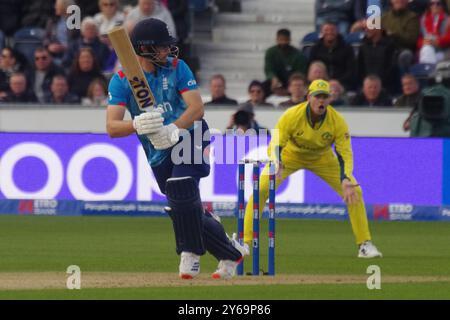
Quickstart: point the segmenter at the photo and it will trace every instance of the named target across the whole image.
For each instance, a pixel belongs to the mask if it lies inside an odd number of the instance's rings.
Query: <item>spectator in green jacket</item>
[[[407,70],[413,61],[416,45],[420,30],[419,18],[415,13],[408,9],[408,0],[391,0],[391,9],[383,14],[381,21],[383,29],[386,31],[387,35],[391,37],[397,46],[398,52],[398,63],[401,70],[403,71]]]
[[[287,29],[280,29],[277,33],[276,40],[277,44],[266,50],[265,57],[265,62],[264,69],[266,77],[266,81],[264,83],[264,89],[266,97],[272,94],[280,95],[283,96],[288,95],[287,87],[289,78],[292,73],[299,72],[303,74],[306,74],[308,62],[305,56],[296,48],[291,45],[291,32]]]

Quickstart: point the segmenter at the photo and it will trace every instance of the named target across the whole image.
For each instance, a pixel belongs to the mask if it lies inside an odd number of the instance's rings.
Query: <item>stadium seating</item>
[[[365,34],[364,32],[352,32],[354,33],[349,33],[343,36],[346,43],[352,46],[355,54],[355,56],[357,56],[359,52],[359,49],[362,44]]]
[[[190,8],[194,10],[196,12],[201,12],[207,10],[210,5],[210,1],[206,0],[190,0],[189,3]]]
[[[27,27],[17,30],[13,36],[14,42],[14,49],[23,54],[31,65],[34,63],[34,52],[38,47],[42,46],[43,41],[45,36],[45,30],[40,28]]]
[[[207,101],[209,97],[209,80],[212,75],[219,73],[223,74],[227,80],[227,94],[242,103],[248,99],[247,86],[254,79],[265,80],[264,69],[264,58],[265,50],[276,43],[276,32],[283,27],[291,30],[291,37],[294,46],[299,48],[300,41],[309,32],[314,31],[314,2],[310,0],[244,0],[240,1],[240,10],[223,10],[223,3],[238,3],[239,0],[214,0],[215,6],[205,12],[212,12],[212,24],[205,19],[199,19],[198,13],[196,13],[194,44],[196,48],[195,52],[200,59],[201,69],[197,76],[202,95]]]
[[[316,44],[319,40],[319,33],[317,32],[310,32],[303,37],[300,43],[300,47],[303,54],[309,59],[309,57],[312,46]]]

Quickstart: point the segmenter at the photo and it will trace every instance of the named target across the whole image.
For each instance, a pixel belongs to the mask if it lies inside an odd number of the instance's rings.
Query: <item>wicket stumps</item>
[[[253,258],[252,275],[260,275],[260,270],[259,262],[260,254],[260,222],[259,212],[260,164],[269,164],[269,225],[268,236],[269,240],[268,245],[268,275],[275,275],[275,183],[275,170],[274,163],[269,160],[256,160],[247,159],[239,161],[238,192],[238,235],[239,241],[243,246],[244,242],[244,228],[245,206],[245,164],[252,164],[253,168],[252,182],[253,196],[253,238],[252,242],[253,252]],[[244,263],[243,261],[238,265],[237,272],[238,275],[243,275],[244,271]]]

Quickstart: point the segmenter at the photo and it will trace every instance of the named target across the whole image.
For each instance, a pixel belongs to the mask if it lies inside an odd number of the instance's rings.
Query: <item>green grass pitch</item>
[[[97,287],[83,287],[83,275],[91,273],[117,273],[134,275],[141,273],[166,274],[168,279],[177,280],[179,258],[175,252],[171,221],[167,218],[82,217],[28,216],[0,216],[0,279],[9,274],[25,278],[31,274],[60,273],[63,280],[68,276],[65,272],[69,265],[78,265],[82,272],[82,290],[66,290],[64,280],[60,288],[23,288],[11,286],[6,289],[0,282],[0,299],[240,299],[450,299],[450,224],[430,222],[370,222],[374,242],[383,253],[383,259],[368,260],[356,259],[357,252],[349,221],[295,220],[277,219],[276,242],[276,277],[310,276],[315,281],[303,283],[265,283],[260,281],[271,277],[246,277],[247,284],[239,285],[239,279],[233,280],[234,286],[222,280],[211,285],[209,278],[204,285],[171,285],[133,286],[121,285],[113,288]],[[381,269],[381,290],[369,290],[364,279],[371,276],[365,272],[369,265],[378,265]],[[267,223],[263,221],[261,227],[261,267],[266,270],[267,260]],[[217,263],[209,254],[201,258],[201,272],[205,279],[215,270]],[[223,222],[228,234],[236,230],[236,219],[224,218]],[[340,282],[339,277],[358,276],[362,281]],[[321,277],[334,277],[338,279],[332,283],[321,282]],[[246,259],[246,272],[251,270],[251,259]]]

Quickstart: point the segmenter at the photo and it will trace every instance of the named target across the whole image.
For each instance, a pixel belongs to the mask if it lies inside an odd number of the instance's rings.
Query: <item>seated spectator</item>
[[[73,42],[64,59],[64,67],[70,67],[73,62],[74,58],[80,49],[80,48],[90,47],[95,56],[101,70],[103,70],[104,64],[106,64],[111,53],[107,45],[101,42],[99,38],[98,29],[97,25],[94,19],[90,17],[86,17],[81,24],[81,37],[77,41]]]
[[[398,86],[399,78],[396,76],[398,73],[395,56],[396,48],[391,38],[386,35],[383,29],[369,29],[366,25],[365,30],[365,36],[359,49],[358,60],[358,78],[361,82],[367,75],[374,74],[379,76],[386,89],[392,94]]]
[[[385,31],[387,35],[391,37],[396,46],[397,54],[397,63],[403,73],[407,71],[412,64],[414,59],[414,53],[419,33],[419,19],[416,13],[408,9],[409,0],[390,0],[391,5],[389,9],[382,14],[381,21],[382,27]],[[352,25],[351,32],[363,31],[366,26],[365,20],[359,20]]]
[[[137,6],[132,9],[126,16],[125,22],[130,22],[130,21],[134,24],[146,18],[155,18],[164,21],[168,26],[170,34],[175,38],[177,37],[177,34],[174,22],[171,14],[167,8],[162,5],[159,1],[153,0],[139,0]]]
[[[47,35],[44,44],[50,53],[54,58],[55,63],[59,65],[62,64],[63,58],[71,44],[74,41],[79,37],[79,33],[77,29],[69,29],[66,24],[68,17],[67,8],[72,5],[76,5],[74,0],[56,0],[55,5],[55,15],[53,19],[48,20],[46,28]]]
[[[296,105],[304,101],[305,101],[305,97],[307,92],[306,81],[305,77],[300,73],[295,73],[290,76],[289,81],[288,90],[291,96],[289,100],[281,102],[278,107],[284,108],[288,108],[292,106]]]
[[[123,13],[119,7],[119,0],[99,0],[98,5],[101,11],[95,15],[94,19],[98,27],[98,32],[101,36],[105,35],[107,39],[107,34],[113,27],[118,26],[123,24],[125,17]]]
[[[69,74],[68,81],[69,79],[69,85],[73,93],[82,98],[87,96],[87,90],[92,80],[96,79],[100,79],[106,83],[106,79],[101,72],[94,54],[92,49],[88,47],[80,49],[78,54],[76,58],[73,62],[72,68]]]
[[[436,64],[444,59],[444,49],[450,47],[450,29],[447,25],[448,17],[446,13],[445,13],[443,0],[429,0],[429,7],[425,13],[421,16],[420,23],[420,35],[417,41],[417,48],[419,51],[419,63],[425,63]]]
[[[211,101],[205,103],[205,106],[216,105],[238,105],[238,102],[236,100],[228,98],[225,93],[226,89],[226,82],[224,76],[220,74],[216,74],[211,77],[210,82]]]
[[[15,72],[24,71],[24,67],[20,60],[17,52],[10,47],[6,47],[1,50],[0,61],[0,93],[4,93],[9,90],[9,80],[11,75]]]
[[[90,106],[107,106],[108,98],[107,93],[108,95],[107,88],[105,82],[98,79],[94,79],[90,84],[88,88],[87,97],[83,98],[81,102],[83,104],[81,105]]]
[[[50,88],[50,92],[46,94],[45,103],[62,104],[76,104],[80,102],[79,98],[75,95],[71,93],[69,89],[69,85],[67,79],[64,75],[57,75],[53,77]]]
[[[395,100],[394,105],[396,107],[408,107],[417,108],[421,95],[420,91],[420,87],[418,82],[416,78],[411,74],[406,74],[401,78],[402,86],[402,95]]]
[[[347,97],[345,95],[345,90],[344,88],[339,81],[335,79],[331,79],[329,82],[330,88],[330,99],[331,97],[330,103],[333,107],[347,105],[349,104],[348,101]]]
[[[368,16],[367,11],[369,4],[370,3],[366,0],[358,0],[354,1],[353,11],[353,15],[355,20],[354,25],[357,24],[364,23]],[[380,6],[381,12],[381,13],[386,11],[389,10],[390,6],[390,0],[379,0],[376,2],[372,1],[371,0],[370,5],[376,4],[376,3]],[[362,31],[363,30],[365,26],[359,26],[358,24],[358,31]],[[353,26],[350,31],[351,32],[355,32],[352,30]]]
[[[405,74],[402,78],[402,90],[403,94],[395,100],[394,105],[396,107],[408,107],[412,108],[412,109],[407,119],[404,121],[403,126],[404,131],[410,131],[410,126],[411,120],[415,113],[417,112],[419,103],[421,98],[420,86],[417,80],[413,75],[409,74]]]
[[[308,84],[312,83],[315,80],[321,79],[328,80],[329,78],[326,65],[321,61],[313,61],[309,66],[308,70],[307,79]]]
[[[27,87],[27,80],[25,74],[20,72],[16,72],[11,75],[10,80],[9,86],[9,90],[4,98],[2,98],[1,102],[22,103],[36,103],[37,99],[33,92],[29,91]]]
[[[354,8],[354,17],[357,22],[363,22],[367,17],[366,11],[369,4],[367,0],[356,0]],[[408,0],[408,9],[415,13],[419,16],[423,14],[427,8],[427,4],[428,0]],[[390,0],[379,0],[375,2],[374,1],[370,2],[373,4],[377,2],[381,7],[381,12],[383,13],[387,11],[391,8]],[[364,28],[361,26],[357,29],[361,30]],[[450,0],[445,0],[448,1]]]
[[[353,88],[355,81],[355,60],[353,48],[344,41],[343,37],[339,34],[336,25],[333,23],[327,22],[322,25],[321,32],[321,38],[318,43],[312,47],[310,55],[310,61],[321,60],[326,66],[330,77],[333,78],[338,79],[346,89]]]
[[[295,72],[299,72],[305,74],[307,69],[307,60],[301,51],[291,45],[291,34],[289,30],[285,29],[281,29],[277,31],[276,42],[278,43],[265,51],[265,60],[264,69],[266,80],[263,85],[265,91],[266,97],[274,94],[283,96],[288,94],[287,89],[289,76]]]
[[[340,34],[346,34],[348,31],[351,23],[353,19],[354,4],[354,0],[315,0],[315,19],[316,31],[320,31],[321,26],[327,21],[332,22],[336,25]]]
[[[57,74],[64,74],[64,70],[53,63],[52,57],[46,48],[37,48],[34,54],[35,59],[34,66],[34,71],[31,78],[32,88],[39,102],[43,103],[45,100],[45,94],[50,91],[50,85],[53,77]]]
[[[274,105],[265,101],[265,97],[262,83],[260,81],[254,80],[249,84],[248,91],[250,99],[244,103],[239,106],[239,109],[243,109],[253,111],[254,113],[254,108],[258,106],[274,107]]]
[[[388,96],[383,92],[382,87],[382,83],[379,77],[375,75],[368,75],[364,80],[363,85],[362,92],[358,93],[351,101],[351,105],[356,106],[371,106],[382,107],[393,106]]]
[[[412,65],[414,56],[413,53],[416,47],[416,43],[419,35],[419,18],[414,12],[408,9],[408,0],[391,0],[391,9],[383,14],[381,19],[382,27],[386,32],[387,35],[391,37],[396,45],[399,52],[398,57],[398,65],[403,73]]]

